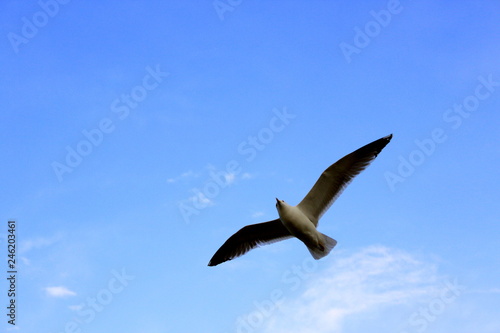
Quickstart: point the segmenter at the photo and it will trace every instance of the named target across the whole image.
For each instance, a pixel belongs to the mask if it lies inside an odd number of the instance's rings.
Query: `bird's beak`
[[[280,202],[278,198],[276,198],[277,203],[279,204]]]

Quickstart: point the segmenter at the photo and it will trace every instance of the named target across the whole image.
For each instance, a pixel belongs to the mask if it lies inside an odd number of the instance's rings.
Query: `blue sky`
[[[350,3],[319,1],[234,1],[162,2],[115,1],[97,2],[43,0],[1,2],[0,125],[2,168],[0,255],[6,256],[7,220],[17,220],[17,320],[13,327],[2,313],[1,331],[49,333],[72,332],[364,332],[499,332],[500,292],[498,187],[500,82],[500,5],[493,1],[444,4],[427,1],[369,1]],[[219,246],[242,226],[276,218],[274,197],[298,204],[325,168],[351,151],[392,132],[395,137],[368,169],[358,176],[320,221],[319,230],[339,241],[332,254],[316,262],[299,240],[289,240],[254,250],[244,256],[213,268],[206,265]],[[6,279],[2,279],[0,293],[3,305],[8,303]]]

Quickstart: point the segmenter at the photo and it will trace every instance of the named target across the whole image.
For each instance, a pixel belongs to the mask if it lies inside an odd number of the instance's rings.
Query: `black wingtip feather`
[[[382,138],[372,143],[367,145],[367,146],[372,145],[376,145],[377,147],[375,153],[374,153],[376,158],[378,155],[385,147],[391,140],[393,136],[393,134],[389,134],[389,135]]]

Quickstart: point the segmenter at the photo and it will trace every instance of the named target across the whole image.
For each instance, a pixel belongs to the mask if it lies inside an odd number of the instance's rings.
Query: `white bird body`
[[[298,205],[292,206],[281,200],[276,199],[276,207],[280,218],[271,221],[249,225],[242,228],[230,237],[226,241],[213,256],[208,265],[214,266],[244,254],[257,246],[295,237],[302,241],[315,259],[319,259],[327,255],[338,242],[317,230],[318,221],[349,183],[375,159],[380,152],[391,140],[392,134],[365,145],[340,159],[325,170],[308,193]]]
[[[281,221],[289,232],[294,236],[302,240],[301,238],[313,239],[316,235],[316,228],[312,221],[296,206],[292,206],[288,204],[282,200],[276,199],[277,201],[276,205],[278,212]]]
[[[290,205],[282,200],[276,199],[277,201],[276,205],[281,221],[290,234],[302,241],[307,247],[315,259],[318,259],[328,254],[332,248],[336,245],[336,241],[321,233],[316,228],[316,224],[311,221],[301,210],[299,207]]]

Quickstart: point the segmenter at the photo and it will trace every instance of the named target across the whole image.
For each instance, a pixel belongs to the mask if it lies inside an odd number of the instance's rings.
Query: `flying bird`
[[[381,151],[392,139],[392,134],[370,143],[345,156],[333,164],[324,171],[309,192],[298,205],[294,206],[276,198],[276,207],[280,218],[271,221],[249,225],[242,228],[234,234],[218,249],[209,262],[207,266],[214,266],[242,255],[256,247],[290,238],[295,237],[304,243],[314,259],[319,259],[329,254],[338,241],[316,230],[320,218],[328,209],[349,183],[374,160]]]

